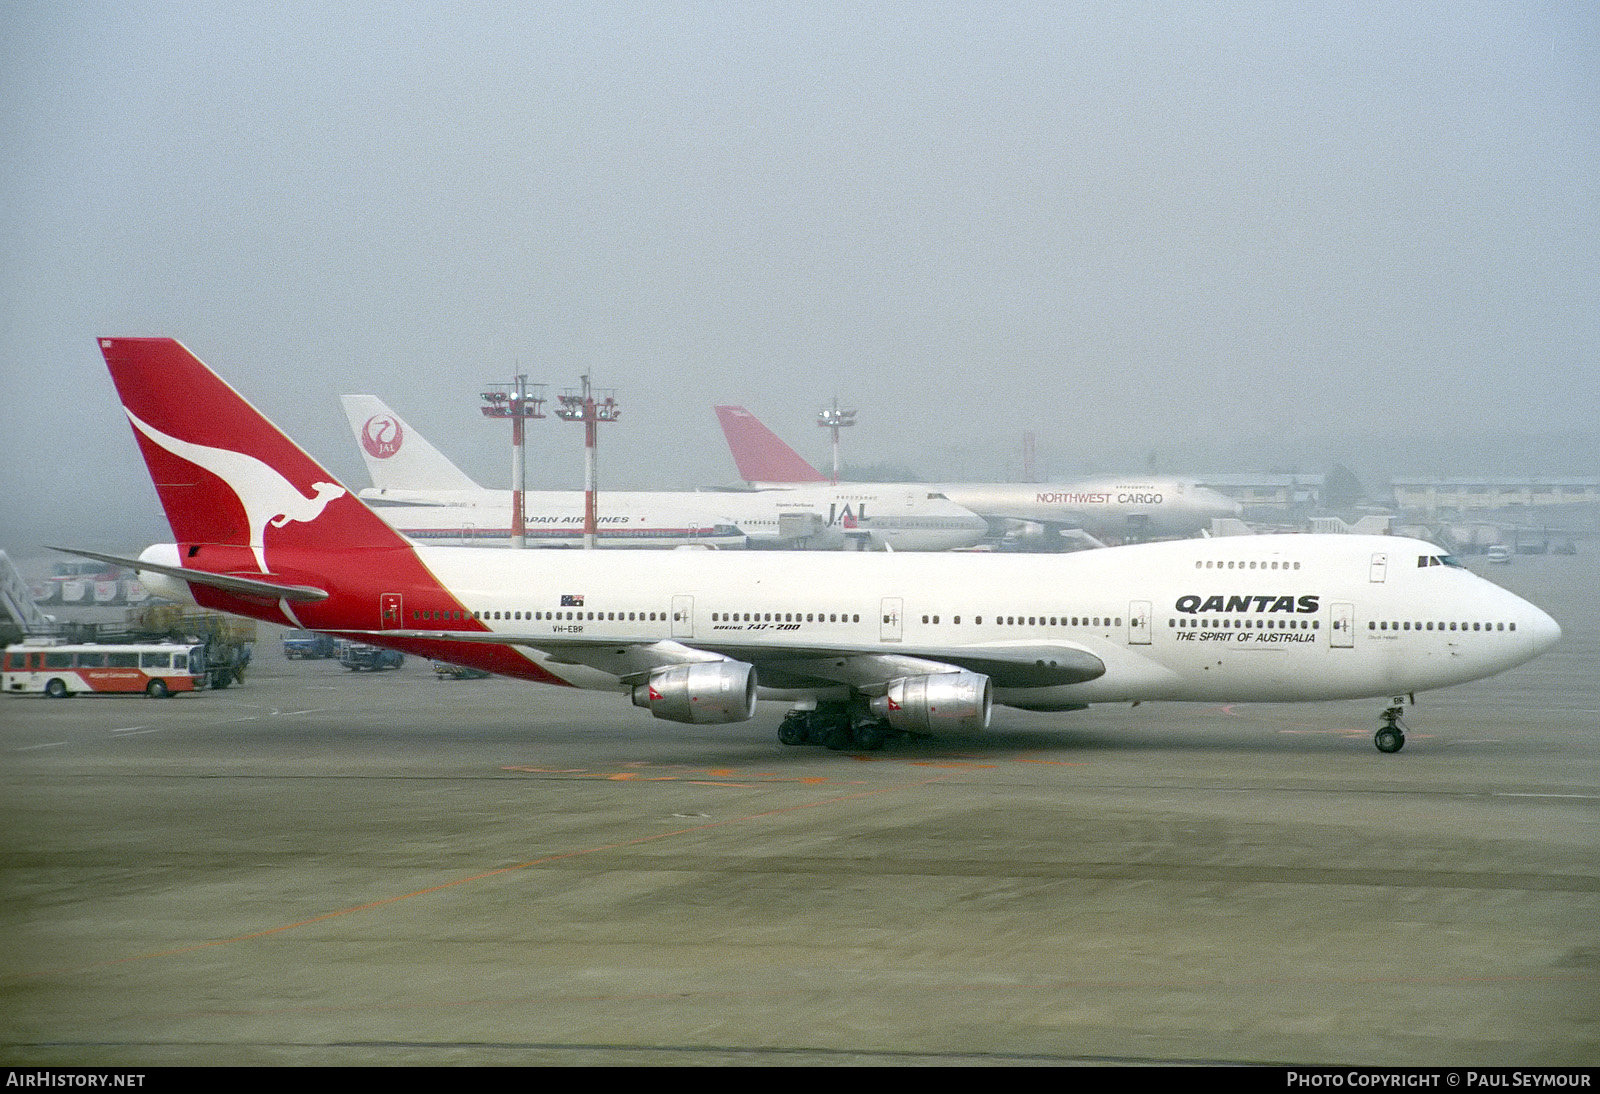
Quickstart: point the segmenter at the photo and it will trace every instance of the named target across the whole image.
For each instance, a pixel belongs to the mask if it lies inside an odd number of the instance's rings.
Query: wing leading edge
[[[412,638],[432,641],[512,645],[537,649],[555,663],[580,664],[617,676],[622,684],[637,683],[657,669],[675,665],[725,660],[754,664],[764,685],[785,689],[845,684],[868,695],[882,689],[895,679],[965,670],[988,676],[998,688],[1058,687],[1097,679],[1107,671],[1104,662],[1092,652],[1070,643],[944,647],[897,647],[891,652],[878,647],[773,646],[711,640],[688,641],[622,637],[557,636],[505,633],[469,633],[441,630],[387,630],[362,633],[393,638]]]

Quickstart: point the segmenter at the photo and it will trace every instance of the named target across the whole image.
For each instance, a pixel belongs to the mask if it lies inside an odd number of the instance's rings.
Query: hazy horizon
[[[177,336],[347,483],[367,484],[336,397],[379,394],[485,486],[507,483],[506,427],[481,419],[477,392],[520,371],[558,391],[588,372],[621,399],[623,420],[602,430],[602,484],[681,489],[736,480],[711,405],[744,404],[819,467],[829,459],[815,411],[835,397],[861,411],[845,459],[905,466],[927,478],[1018,479],[1023,433],[1035,434],[1039,475],[1353,468],[1368,488],[1386,474],[1598,473],[1600,457],[1600,12],[1581,4],[1220,5],[874,4],[477,5],[461,11],[359,4],[278,5],[258,10],[179,3],[71,6],[16,2],[4,14],[0,186],[6,293],[0,314],[0,452],[13,477],[0,517],[0,549],[27,556],[49,541],[134,551],[167,531],[94,342],[98,334]],[[529,474],[543,487],[581,486],[581,430],[550,419],[532,430]]]

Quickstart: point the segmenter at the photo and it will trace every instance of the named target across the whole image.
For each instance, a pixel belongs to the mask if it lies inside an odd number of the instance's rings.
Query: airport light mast
[[[544,418],[544,384],[530,385],[537,391],[530,395],[526,374],[518,374],[511,384],[488,384],[481,396],[485,404],[481,409],[485,416],[494,419],[509,419],[512,423],[512,525],[511,547],[518,548],[526,547],[526,523],[524,497],[526,490],[526,471],[524,425],[525,420]]]
[[[615,422],[621,413],[613,389],[605,389],[597,401],[588,373],[581,377],[581,389],[567,389],[558,395],[554,413],[563,421],[582,422],[585,426],[585,504],[584,549],[592,549],[596,546],[597,526],[597,427],[601,422]]]
[[[836,486],[839,482],[840,460],[839,429],[855,426],[856,409],[840,409],[836,396],[831,406],[823,408],[818,414],[817,425],[831,430],[832,438],[832,482]]]

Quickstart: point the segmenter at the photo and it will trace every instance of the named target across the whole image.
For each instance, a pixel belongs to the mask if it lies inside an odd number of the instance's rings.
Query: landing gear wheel
[[[853,748],[855,744],[855,735],[853,729],[847,724],[832,727],[826,732],[821,742],[831,751],[847,751]]]
[[[1399,751],[1404,747],[1405,737],[1397,728],[1385,727],[1378,730],[1373,741],[1378,750],[1385,753],[1394,753]]]
[[[1401,719],[1403,708],[1398,702],[1384,710],[1380,717],[1382,724],[1374,738],[1374,743],[1378,750],[1385,753],[1394,753],[1400,751],[1405,745],[1404,725]]]
[[[887,735],[881,723],[869,722],[855,726],[854,737],[856,747],[866,751],[875,751],[883,748],[887,739]]]
[[[150,681],[145,690],[148,697],[155,699],[165,698],[169,696],[170,692],[166,684],[158,679]]]
[[[805,711],[791,711],[785,717],[778,730],[778,737],[781,744],[788,746],[802,746],[810,743],[810,714]]]

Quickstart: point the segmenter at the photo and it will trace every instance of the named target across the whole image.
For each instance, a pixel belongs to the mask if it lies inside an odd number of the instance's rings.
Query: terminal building
[[[1430,516],[1463,514],[1481,510],[1552,510],[1559,506],[1595,505],[1600,499],[1600,477],[1395,477],[1391,479],[1395,507],[1402,510],[1419,511]]]
[[[1199,479],[1199,484],[1237,500],[1245,509],[1296,510],[1318,507],[1326,478],[1321,474],[1255,472],[1251,473],[1210,475]]]

